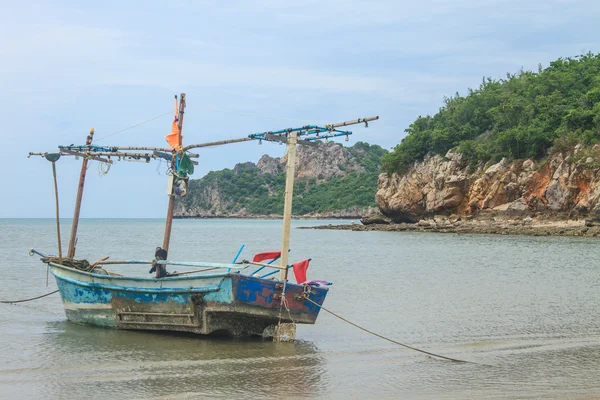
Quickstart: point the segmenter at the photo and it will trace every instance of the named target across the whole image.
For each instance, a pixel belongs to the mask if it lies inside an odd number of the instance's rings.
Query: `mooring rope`
[[[69,267],[83,271],[89,272],[94,269],[95,265],[91,265],[87,260],[81,259],[73,259],[64,257],[61,261],[57,256],[48,256],[46,257],[42,257],[41,260],[44,263],[48,264],[52,263],[61,265]],[[102,259],[98,261],[103,261]]]
[[[17,303],[26,302],[38,299],[57,293],[60,290],[55,290],[55,291],[42,295],[35,297],[26,299],[11,301],[0,301],[0,303],[10,304]]]
[[[369,330],[363,327],[348,320],[328,309],[320,305],[309,298],[305,294],[304,299],[305,299],[325,311],[339,319],[351,325],[368,333],[390,342],[403,347],[419,352],[438,358],[444,359],[455,362],[463,363],[467,363],[481,365],[481,364],[469,361],[452,358],[445,356],[433,353],[420,349],[407,345],[386,337],[375,332]]]

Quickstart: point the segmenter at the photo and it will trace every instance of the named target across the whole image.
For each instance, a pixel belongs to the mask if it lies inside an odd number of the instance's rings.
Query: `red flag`
[[[253,262],[260,262],[264,260],[270,260],[278,258],[281,256],[281,252],[262,252],[254,255]]]
[[[307,280],[306,273],[307,270],[309,265],[310,259],[307,259],[293,264],[292,266],[296,280],[298,284],[304,283]]]

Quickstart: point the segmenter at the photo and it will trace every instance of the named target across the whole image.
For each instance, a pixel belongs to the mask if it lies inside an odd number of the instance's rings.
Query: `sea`
[[[76,325],[66,320],[59,294],[20,304],[0,304],[0,399],[193,399],[200,398],[261,399],[600,399],[600,240],[593,238],[546,237],[297,229],[315,225],[349,223],[353,221],[300,221],[292,221],[290,261],[312,258],[307,278],[333,282],[324,306],[341,317],[396,342],[470,363],[448,362],[381,339],[322,311],[315,325],[299,325],[294,343],[278,343],[261,339],[233,339],[115,330]],[[169,258],[175,260],[231,262],[241,245],[245,245],[240,258],[250,258],[257,252],[279,250],[282,232],[281,220],[243,220],[190,219],[174,221]],[[1,267],[0,301],[30,298],[56,290],[56,282],[36,256],[29,256],[30,247],[47,254],[58,252],[54,219],[1,219],[0,224]],[[77,255],[92,261],[109,255],[114,259],[151,259],[155,248],[161,245],[165,221],[158,219],[82,219],[79,229]],[[115,271],[148,277],[148,265],[114,267]],[[64,252],[67,248],[70,219],[61,224]]]

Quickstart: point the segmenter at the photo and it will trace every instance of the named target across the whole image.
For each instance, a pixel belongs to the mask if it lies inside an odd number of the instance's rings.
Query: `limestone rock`
[[[392,222],[391,219],[382,214],[379,210],[377,210],[365,216],[360,219],[360,221],[363,225],[382,224],[389,224]]]
[[[367,172],[361,164],[359,155],[361,151],[365,153],[364,149],[358,149],[351,152],[348,148],[333,142],[321,144],[315,147],[301,145],[297,147],[296,179],[300,182],[304,181],[308,185],[313,178],[319,183],[347,175],[352,172],[363,173]],[[190,180],[190,193],[194,194],[184,199],[178,199],[175,211],[175,217],[196,217],[203,218],[226,217],[249,217],[253,216],[243,206],[239,206],[239,197],[230,190],[223,189],[224,182],[208,180],[204,178]],[[253,176],[261,174],[276,176],[283,173],[286,165],[287,157],[276,158],[265,155],[260,158],[257,164],[250,162],[240,163],[235,165],[232,172],[237,175],[249,174]],[[349,207],[344,209],[303,216],[314,218],[358,218],[369,210],[365,208]],[[274,194],[273,185],[266,183],[257,188],[270,195]]]
[[[600,173],[589,166],[590,162],[585,165],[578,166],[578,158],[569,153],[556,153],[544,162],[537,163],[530,159],[510,162],[506,159],[486,167],[481,165],[469,173],[459,153],[448,152],[444,158],[437,155],[427,155],[423,161],[417,162],[404,174],[380,175],[376,200],[380,210],[395,222],[415,222],[436,214],[445,215],[455,214],[463,217],[491,215],[503,215],[514,218],[526,218],[536,212],[564,213],[569,217],[589,217],[595,221],[600,221]],[[578,146],[574,151],[579,154],[584,147]]]
[[[365,170],[350,152],[347,148],[333,142],[321,143],[318,147],[306,146],[297,146],[296,177],[308,179],[313,178],[321,180],[344,176],[350,172],[365,173]],[[280,160],[283,166],[287,160],[287,155]]]
[[[523,198],[519,198],[509,204],[506,210],[508,215],[514,217],[523,217],[527,216],[531,213],[526,202]]]
[[[269,156],[265,154],[260,159],[257,164],[257,167],[263,174],[276,175],[282,171],[284,167],[284,165],[279,158],[274,158]]]

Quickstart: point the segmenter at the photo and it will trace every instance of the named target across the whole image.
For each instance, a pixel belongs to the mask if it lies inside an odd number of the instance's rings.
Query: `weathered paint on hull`
[[[193,276],[168,277],[160,279],[114,276],[88,273],[66,267],[50,266],[51,271],[56,279],[67,317],[71,322],[122,329],[181,331],[202,334],[225,332],[234,336],[261,335],[266,327],[278,323],[283,286],[282,282],[227,272]],[[319,312],[319,307],[301,298],[305,286],[288,283],[286,290],[287,307],[281,314],[283,322],[314,324]],[[310,298],[318,304],[323,304],[328,288],[312,288]]]

